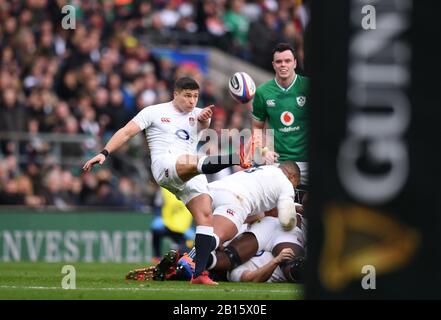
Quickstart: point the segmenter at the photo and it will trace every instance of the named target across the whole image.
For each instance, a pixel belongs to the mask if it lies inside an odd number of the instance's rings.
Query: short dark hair
[[[283,52],[287,50],[290,50],[293,54],[295,59],[295,53],[293,47],[288,43],[278,43],[274,48],[272,52],[273,59],[276,52]]]
[[[181,77],[175,81],[174,88],[175,91],[188,90],[199,90],[199,84],[193,79],[189,77]]]

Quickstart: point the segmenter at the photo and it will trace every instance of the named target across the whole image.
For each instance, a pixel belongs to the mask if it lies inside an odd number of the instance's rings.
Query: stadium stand
[[[255,68],[271,70],[268,51],[274,43],[283,40],[293,43],[298,52],[300,68],[303,60],[303,32],[309,18],[307,2],[299,0],[288,1],[260,0],[252,1],[234,0],[230,1],[210,0],[96,1],[74,2],[76,29],[62,29],[62,8],[71,3],[63,0],[31,0],[27,1],[0,1],[0,205],[23,205],[35,208],[51,206],[61,210],[82,206],[104,206],[150,212],[156,188],[150,178],[144,138],[140,135],[130,143],[129,149],[113,155],[106,169],[81,175],[81,163],[90,155],[96,153],[113,133],[145,106],[169,100],[171,85],[176,77],[189,74],[202,84],[200,106],[214,103],[216,107],[212,124],[213,128],[249,127],[249,110],[235,105],[225,97],[214,77],[208,75],[203,62],[191,58],[176,59],[176,52],[188,46],[197,46],[202,51],[215,47],[254,64]],[[157,48],[168,48],[164,52]]]

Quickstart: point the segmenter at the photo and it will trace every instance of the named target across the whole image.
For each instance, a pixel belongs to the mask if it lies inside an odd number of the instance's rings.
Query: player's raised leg
[[[225,155],[203,156],[199,156],[187,154],[182,155],[178,157],[176,165],[176,171],[181,180],[185,182],[189,180],[197,175],[202,174],[211,174],[216,173],[224,169],[235,165],[239,165],[243,168],[249,168],[251,165],[249,158],[245,158],[239,154],[232,153]]]

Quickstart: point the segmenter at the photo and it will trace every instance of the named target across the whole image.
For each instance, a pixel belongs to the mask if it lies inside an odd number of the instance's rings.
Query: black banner
[[[308,255],[309,275],[306,288],[306,298],[319,299],[352,299],[441,298],[441,176],[440,171],[441,123],[441,20],[438,16],[441,8],[439,1],[348,0],[344,1],[312,1],[312,35],[309,66],[312,72],[310,168],[311,194],[309,206]]]

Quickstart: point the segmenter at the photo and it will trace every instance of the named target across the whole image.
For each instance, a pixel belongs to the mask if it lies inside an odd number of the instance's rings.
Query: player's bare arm
[[[271,276],[275,269],[279,266],[282,261],[293,259],[295,254],[291,248],[284,248],[277,257],[275,257],[269,262],[260,268],[253,271],[245,271],[241,276],[241,282],[266,282]]]
[[[265,213],[263,212],[253,215],[250,215],[245,219],[244,224],[251,224],[257,221],[260,221],[265,215]]]
[[[109,154],[116,150],[124,144],[139,132],[141,131],[138,125],[133,121],[129,121],[124,127],[120,129],[113,135],[104,148]],[[90,171],[94,164],[98,164],[102,165],[106,159],[106,155],[102,153],[99,153],[84,164],[83,169],[84,172]]]

